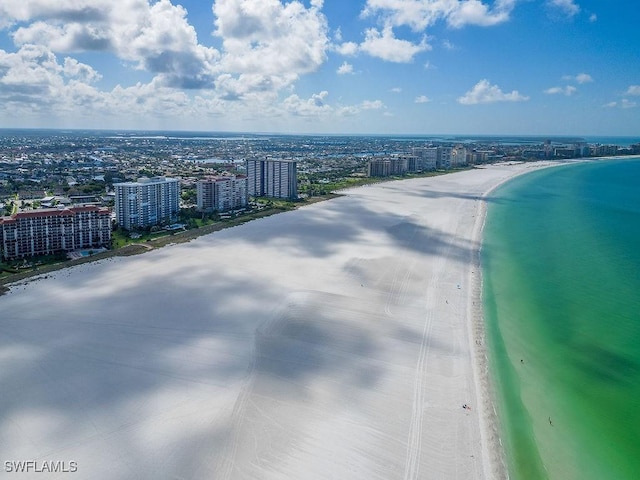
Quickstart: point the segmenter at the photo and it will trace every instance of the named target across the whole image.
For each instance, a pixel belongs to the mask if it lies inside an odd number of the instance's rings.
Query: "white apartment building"
[[[459,168],[468,165],[467,158],[467,149],[462,146],[455,146],[451,151],[451,168]]]
[[[369,177],[385,177],[391,175],[391,160],[384,158],[378,158],[369,160],[367,166],[367,173]]]
[[[422,160],[422,169],[428,171],[432,170],[436,170],[439,163],[440,156],[439,153],[439,147],[427,147],[423,148],[414,148],[414,155],[420,156]]]
[[[119,225],[126,230],[133,230],[166,223],[172,223],[178,220],[180,191],[178,179],[163,177],[148,178],[144,177],[135,182],[114,183],[115,195],[115,204],[116,218]]]
[[[248,178],[242,174],[235,176],[223,176],[211,177],[197,181],[197,207],[199,211],[206,212],[210,212],[217,211],[222,212],[244,207],[248,204]]]
[[[82,206],[80,207],[41,209],[25,212],[20,212],[7,217],[0,217],[0,245],[2,249],[2,256],[8,260],[38,255],[45,255],[85,248],[111,247],[111,213],[108,208],[93,206]]]
[[[297,164],[296,160],[275,159],[268,157],[262,160],[253,159],[246,161],[247,174],[248,178],[248,194],[255,197],[263,196],[279,198],[294,199],[298,199],[297,168]]]
[[[416,158],[412,156],[400,155],[393,155],[389,157],[379,158],[374,158],[368,161],[367,174],[371,177],[383,177],[396,175],[399,176],[406,174],[408,171],[409,160]]]

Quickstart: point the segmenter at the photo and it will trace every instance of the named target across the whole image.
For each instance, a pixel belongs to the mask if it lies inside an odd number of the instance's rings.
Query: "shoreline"
[[[557,352],[550,347],[544,357],[554,359],[521,367],[522,358],[534,357],[547,342],[554,343],[553,333],[538,325],[560,320],[556,312],[565,311],[562,320],[575,318],[570,331],[591,339],[609,352],[615,352],[615,340],[597,332],[601,317],[615,315],[622,330],[624,321],[634,317],[613,294],[593,295],[593,277],[603,284],[612,284],[603,278],[607,274],[616,279],[618,275],[597,263],[608,257],[599,251],[583,270],[572,270],[571,260],[562,265],[561,259],[585,258],[589,252],[598,250],[594,238],[602,238],[607,230],[590,224],[600,219],[615,218],[616,210],[600,206],[615,198],[616,204],[622,202],[611,185],[623,178],[634,178],[628,172],[637,170],[639,156],[613,158],[611,162],[570,162],[582,166],[554,171],[539,171],[540,176],[521,179],[495,196],[503,201],[493,207],[501,213],[488,226],[485,237],[490,258],[487,272],[494,281],[489,299],[496,298],[486,325],[499,321],[500,357],[495,359],[495,379],[502,378],[507,396],[497,397],[498,412],[504,412],[501,418],[503,439],[509,442],[509,458],[514,476],[534,471],[569,476],[588,473],[595,478],[618,465],[622,476],[625,454],[617,461],[599,449],[597,440],[608,438],[605,442],[611,444],[617,436],[621,437],[619,451],[624,451],[624,432],[616,430],[618,425],[625,425],[625,413],[611,418],[607,427],[595,421],[589,432],[595,432],[590,443],[582,440],[587,434],[577,435],[583,425],[590,425],[588,411],[595,412],[602,409],[620,412],[628,403],[623,400],[618,405],[603,403],[577,411],[584,397],[578,392],[604,389],[617,372],[609,371],[583,376],[577,358],[590,356],[581,350],[588,342],[561,339]],[[530,285],[538,285],[537,280],[556,259],[545,283],[553,286],[529,295]],[[609,247],[616,252],[633,251],[628,243]],[[566,241],[579,238],[582,249],[577,251]],[[598,231],[600,237],[580,236],[575,232]],[[583,311],[562,308],[573,303],[582,305]],[[565,248],[547,256],[545,246],[552,252],[558,244]],[[575,285],[565,289],[569,277],[577,279]],[[604,300],[611,302],[602,311],[597,310]],[[540,309],[527,308],[534,298]],[[546,260],[541,265],[532,251]],[[547,299],[555,308],[549,308],[541,299]],[[580,217],[581,210],[590,212],[588,217]],[[549,211],[543,218],[538,218],[540,211]],[[520,322],[532,314],[531,322]],[[580,303],[585,293],[586,308]],[[547,196],[549,191],[560,192],[556,195]],[[555,226],[562,226],[561,233],[556,232]],[[518,397],[513,403],[506,399]],[[628,398],[636,398],[633,394],[627,393]],[[591,196],[581,196],[587,190]],[[541,334],[536,342],[535,332]],[[572,381],[581,386],[577,390]],[[629,416],[631,422],[638,417]],[[584,398],[586,404],[593,400]]]
[[[483,233],[488,211],[487,198],[496,190],[510,181],[522,175],[543,169],[604,159],[604,158],[562,160],[538,162],[534,164],[535,168],[524,169],[516,172],[492,186],[482,194],[482,200],[477,209],[477,220],[474,228],[473,239],[478,242],[479,247],[474,251],[470,274],[470,281],[472,288],[468,305],[468,314],[472,336],[475,340],[473,366],[477,389],[483,408],[483,413],[480,417],[480,421],[483,440],[483,452],[486,464],[485,472],[486,478],[501,480],[506,480],[510,479],[506,452],[501,441],[502,429],[496,405],[497,399],[494,381],[490,368],[489,354],[486,343],[486,325],[484,315],[483,277],[481,255],[483,244]]]
[[[504,182],[547,165],[518,162],[423,179],[402,180],[352,189],[334,200],[313,205],[141,255],[95,262],[12,286],[11,293],[0,298],[6,316],[0,324],[11,341],[5,344],[9,385],[16,385],[0,401],[0,410],[13,426],[4,432],[3,457],[51,458],[51,451],[78,459],[84,470],[112,461],[120,468],[110,478],[153,478],[144,465],[161,454],[169,458],[168,473],[190,465],[183,475],[206,475],[218,478],[314,478],[324,471],[340,478],[419,478],[421,469],[443,478],[508,479],[487,362],[482,311],[480,255],[488,194]],[[47,429],[27,420],[47,412]],[[58,432],[52,444],[46,431]],[[60,386],[68,382],[75,386],[68,391]],[[97,470],[96,479],[110,477]]]
[[[496,406],[496,397],[495,386],[490,369],[486,339],[486,326],[484,316],[483,279],[481,256],[483,241],[483,235],[488,209],[487,200],[490,195],[501,186],[519,176],[541,168],[548,168],[563,165],[561,162],[541,162],[535,164],[537,168],[518,171],[500,181],[482,193],[476,212],[476,220],[471,239],[478,244],[478,248],[473,251],[469,272],[470,290],[467,313],[470,331],[470,340],[475,341],[471,346],[474,355],[472,361],[477,392],[482,406],[482,413],[479,417],[482,438],[483,454],[486,479],[505,480],[509,479],[508,464],[501,440],[501,429]]]

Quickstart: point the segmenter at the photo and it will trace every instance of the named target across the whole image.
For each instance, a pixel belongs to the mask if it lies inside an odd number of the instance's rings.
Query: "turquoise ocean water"
[[[516,178],[495,191],[490,198],[482,253],[485,313],[488,345],[504,445],[512,479],[620,480],[640,478],[640,160],[607,160],[541,170]]]

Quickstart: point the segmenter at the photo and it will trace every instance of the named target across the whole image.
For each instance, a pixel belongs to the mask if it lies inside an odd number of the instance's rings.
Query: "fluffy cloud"
[[[509,93],[505,93],[496,85],[491,85],[489,81],[485,79],[478,82],[473,88],[457,99],[460,104],[469,105],[500,102],[513,102],[526,101],[530,98],[522,95],[517,91],[515,90]]]
[[[357,54],[359,47],[357,43],[353,42],[345,42],[334,47],[337,52],[345,56],[353,56]]]
[[[327,36],[327,20],[321,12],[323,0],[311,0],[307,8],[302,1],[258,0],[218,0],[212,3],[212,11],[215,16],[214,34],[221,39],[222,50],[200,45],[194,27],[188,23],[186,10],[170,0],[56,0],[20,0],[0,3],[0,28],[12,25],[16,28],[10,34],[17,46],[39,45],[52,54],[97,51],[110,52],[131,67],[153,74],[153,89],[168,88],[193,90],[202,89],[211,91],[224,102],[240,100],[257,101],[277,99],[279,91],[290,86],[303,74],[315,71],[326,59],[326,52],[330,46]],[[81,68],[70,59],[66,65],[67,73],[75,75],[86,83],[94,82],[100,75],[88,66]],[[354,49],[347,43],[344,47],[345,54]]]
[[[494,2],[493,8],[489,8],[485,3],[477,0],[469,0],[467,1],[457,2],[456,8],[447,16],[447,22],[454,27],[461,27],[466,25],[491,26],[507,21],[512,10],[515,4],[515,0],[498,0]]]
[[[368,0],[362,13],[363,17],[379,15],[386,24],[393,26],[408,26],[415,31],[421,31],[439,20],[443,20],[453,27],[461,27],[468,25],[491,26],[508,20],[509,16],[515,5],[516,0],[495,0],[491,6],[479,0]]]
[[[101,122],[125,114],[128,119],[153,117],[158,118],[188,113],[190,101],[184,92],[162,86],[157,80],[147,84],[138,84],[125,88],[117,85],[112,91],[101,91],[90,84],[100,78],[93,68],[68,57],[62,62],[58,61],[56,55],[44,46],[24,45],[16,53],[10,53],[0,50],[0,112],[6,115],[19,115],[50,119],[70,113],[85,117],[90,121],[100,118]]]
[[[309,117],[316,116],[325,115],[333,111],[332,107],[331,107],[325,103],[325,99],[328,95],[328,91],[324,91],[313,95],[309,99],[304,100],[294,94],[285,99],[283,103],[284,108],[290,113],[297,116]]]
[[[625,98],[620,101],[621,102],[613,101],[604,105],[605,108],[614,108],[618,107],[623,109],[627,109],[634,108],[638,106],[637,102],[635,102]]]
[[[364,101],[363,101],[360,107],[364,110],[377,110],[385,108],[385,106],[383,102],[379,100],[369,101],[371,100],[366,100]]]
[[[594,81],[590,74],[584,73],[579,73],[578,75],[574,76],[566,75],[562,77],[563,80],[568,81],[574,81],[580,84],[582,84],[589,83]]]
[[[640,96],[640,85],[631,85],[627,90],[625,93],[625,95],[636,96]]]
[[[215,35],[221,38],[223,46],[219,66],[224,73],[215,81],[216,88],[226,100],[242,99],[246,101],[251,94],[275,100],[278,91],[293,84],[303,74],[315,71],[325,62],[329,45],[327,21],[320,10],[324,2],[315,0],[308,9],[299,1],[283,3],[278,0],[218,0],[212,5],[215,17]]]
[[[10,53],[0,50],[0,98],[5,102],[22,101],[37,104],[42,100],[47,102],[52,93],[60,93],[66,83],[63,74],[64,68],[58,63],[54,54],[44,47],[32,45],[23,46],[17,53]]]
[[[613,101],[608,103],[603,106],[609,108],[613,108],[618,107],[624,109],[634,108],[638,106],[637,102],[624,97],[621,101]],[[630,85],[623,95],[626,96],[640,96],[640,85]]]
[[[315,71],[326,59],[326,53],[329,46],[327,20],[320,11],[321,2],[312,2],[311,8],[306,8],[302,3],[295,1],[284,4],[277,0],[218,0],[213,5],[213,12],[216,16],[215,24],[216,28],[215,34],[222,38],[225,53],[221,62],[224,70],[233,73],[259,73],[265,75],[277,75],[284,71],[299,74]]]
[[[409,41],[399,39],[395,37],[390,26],[386,26],[381,32],[375,28],[368,29],[365,34],[365,39],[360,46],[360,49],[371,56],[379,58],[389,62],[402,63],[409,63],[417,53],[430,49],[425,39],[419,44],[415,44]]]
[[[563,94],[566,96],[570,96],[574,94],[577,90],[577,88],[569,85],[570,86],[562,87],[553,87],[548,89],[544,91],[544,93],[549,94]]]
[[[346,117],[355,116],[359,114],[363,111],[370,110],[383,110],[387,108],[382,101],[378,100],[366,100],[357,105],[352,105],[342,106],[336,109],[336,114],[340,117]]]
[[[411,62],[416,54],[432,48],[427,43],[427,35],[423,36],[421,42],[417,43],[395,37],[394,29],[398,27],[408,27],[415,32],[421,32],[439,21],[444,21],[451,27],[460,28],[466,25],[491,26],[507,21],[517,0],[495,0],[491,5],[479,0],[368,0],[360,15],[364,18],[374,17],[383,28],[370,28],[365,31],[365,39],[357,49],[375,57],[391,62],[404,63]],[[444,41],[445,48],[455,48],[450,42]],[[356,53],[351,44],[351,53]],[[347,50],[342,46],[336,50]]]
[[[427,96],[423,95],[421,95],[415,98],[415,103],[420,104],[426,103],[430,102],[430,100]]]
[[[576,15],[580,12],[580,7],[572,0],[547,0],[547,4],[549,7],[554,9],[569,17],[572,17]]]
[[[128,0],[121,2],[101,0],[62,0],[55,2],[40,0],[25,0],[20,2],[10,2],[0,8],[0,15],[8,21],[17,20],[26,24],[13,32],[13,39],[18,46],[32,44],[42,45],[54,52],[110,51],[124,60],[133,62],[139,68],[158,75],[158,82],[170,87],[181,88],[203,88],[212,86],[218,68],[216,64],[219,57],[219,51],[199,45],[195,30],[186,20],[186,10],[180,6],[175,6],[168,0],[160,0],[152,4],[145,0]]]
[[[581,73],[576,76],[576,81],[581,84],[592,82],[593,82],[593,78],[588,74],[584,73]]]
[[[353,65],[350,64],[345,61],[337,70],[337,74],[342,75],[349,74],[353,74]]]

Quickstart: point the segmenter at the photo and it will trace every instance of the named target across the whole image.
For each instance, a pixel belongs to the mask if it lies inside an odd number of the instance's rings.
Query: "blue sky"
[[[317,133],[608,135],[640,135],[640,30],[634,25],[639,11],[635,1],[539,0],[302,0],[296,1],[260,0],[3,0],[0,4],[0,127],[102,128]]]

